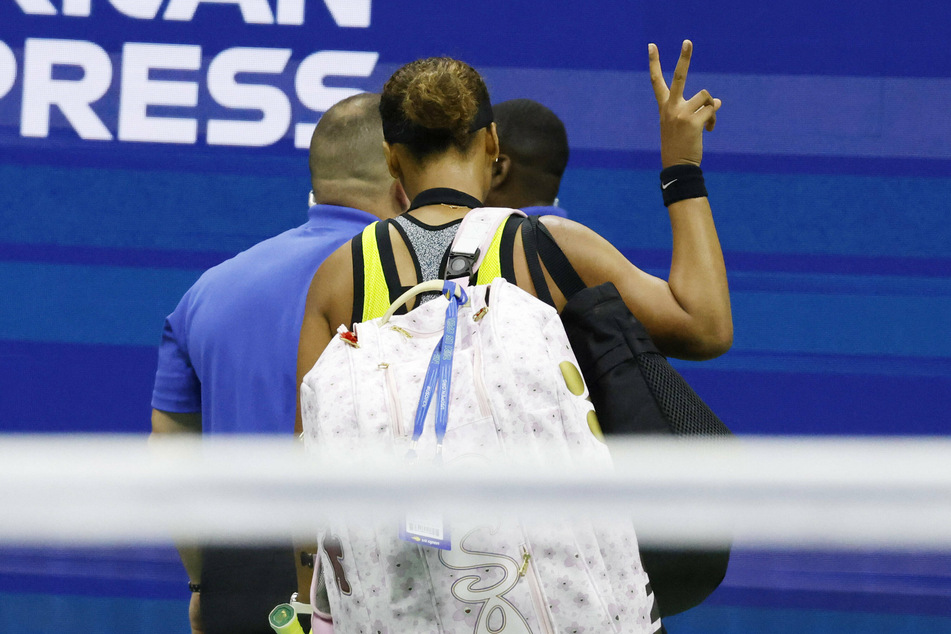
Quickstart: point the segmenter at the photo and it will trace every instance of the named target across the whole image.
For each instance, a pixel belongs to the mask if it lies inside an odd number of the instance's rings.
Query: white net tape
[[[951,545],[951,440],[943,438],[911,439],[790,439],[744,438],[736,442],[690,442],[641,439],[611,442],[616,467],[612,473],[566,471],[562,465],[529,469],[512,464],[453,470],[381,460],[356,463],[337,457],[316,459],[290,440],[268,438],[192,441],[178,440],[147,443],[143,437],[0,436],[0,542],[90,544],[166,542],[170,539],[225,542],[270,541],[313,536],[315,526],[335,517],[363,521],[396,517],[408,507],[438,509],[447,517],[514,513],[540,521],[580,517],[635,517],[641,540],[673,544],[714,542],[726,532],[745,544],[793,547],[868,547],[949,549]]]

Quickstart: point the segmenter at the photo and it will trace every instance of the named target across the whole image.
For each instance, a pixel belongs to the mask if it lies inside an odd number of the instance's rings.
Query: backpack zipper
[[[481,348],[481,336],[477,345],[473,346],[474,351],[473,356],[473,369],[474,389],[480,412],[483,417],[492,417],[491,405],[487,393],[483,378],[483,362]],[[496,424],[497,433],[499,431]]]
[[[389,363],[382,362],[378,366],[384,373],[387,390],[387,402],[393,429],[397,437],[401,438],[406,435],[405,429],[402,418],[402,412],[397,394],[395,377]]]
[[[543,634],[555,634],[556,630],[553,624],[547,601],[544,595],[538,573],[534,565],[531,552],[527,544],[521,544],[520,549],[522,557],[522,564],[519,570],[519,576],[526,578],[534,607]]]

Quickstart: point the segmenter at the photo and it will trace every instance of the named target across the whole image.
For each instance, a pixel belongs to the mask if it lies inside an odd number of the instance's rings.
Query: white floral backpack
[[[464,462],[469,470],[505,456],[529,462],[556,457],[563,465],[610,465],[610,458],[557,311],[504,279],[496,278],[490,285],[470,286],[438,281],[425,283],[407,293],[385,316],[356,324],[352,332],[343,327],[304,379],[301,394],[305,446],[311,451],[355,452],[371,448],[422,461],[441,460],[448,468]],[[418,517],[401,525],[349,525],[342,522],[319,529],[319,560],[337,634],[652,634],[664,632],[630,521],[604,526],[584,522],[529,524],[506,520],[458,525]],[[451,258],[462,254],[474,270],[479,264],[480,247],[513,210],[477,209],[468,213],[453,243]],[[446,293],[402,315],[390,316],[411,295],[437,288]]]

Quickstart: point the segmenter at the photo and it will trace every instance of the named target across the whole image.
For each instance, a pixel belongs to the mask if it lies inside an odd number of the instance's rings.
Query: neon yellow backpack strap
[[[481,264],[477,272],[476,283],[480,285],[490,283],[494,278],[503,277],[501,261],[501,248],[502,236],[507,222],[501,222],[489,246]]]
[[[365,228],[362,233],[361,239],[363,255],[363,276],[364,280],[363,289],[363,312],[360,321],[366,321],[383,315],[390,306],[390,295],[384,272],[376,235],[379,220]]]

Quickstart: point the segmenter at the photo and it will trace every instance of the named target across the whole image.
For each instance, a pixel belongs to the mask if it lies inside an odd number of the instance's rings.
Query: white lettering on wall
[[[358,89],[324,86],[324,80],[328,77],[335,76],[360,77],[364,78],[371,75],[379,57],[378,52],[326,51],[319,51],[305,58],[299,66],[295,79],[296,92],[302,104],[308,108],[317,112],[325,112],[338,101],[364,91]],[[316,124],[298,123],[295,129],[295,148],[308,148]]]
[[[126,16],[141,19],[155,19],[163,0],[108,0],[113,7]],[[92,9],[92,0],[62,0],[62,15],[72,17],[90,17]],[[27,14],[57,15],[55,7],[47,0],[15,0]]]
[[[225,4],[238,5],[244,21],[253,24],[274,24],[274,18],[267,0],[170,0],[164,15],[166,20],[192,21],[199,4]]]
[[[268,0],[169,0],[164,16],[164,20],[179,21],[192,21],[199,4],[234,4],[240,11],[244,22],[254,24],[275,24],[275,18]],[[371,21],[372,0],[323,0],[337,27],[356,28],[369,28]],[[147,20],[155,19],[164,0],[107,0],[117,11],[128,17]],[[276,13],[276,24],[302,26],[305,20],[305,0],[277,0]],[[31,15],[60,15],[51,0],[13,0],[24,13]],[[93,0],[62,0],[62,15],[73,17],[91,17]]]
[[[342,27],[367,28],[370,26],[371,13],[371,0],[325,0],[325,4],[333,17],[337,25]]]
[[[109,0],[112,5],[120,12],[126,16],[139,19],[150,20],[155,18],[159,10],[163,0]]]
[[[304,6],[304,0],[278,0],[276,10],[276,19],[278,24],[299,26],[304,24],[305,11]]]
[[[6,96],[13,86],[17,75],[17,65],[15,56],[11,49],[2,41],[0,41],[0,99]]]
[[[355,28],[369,28],[371,20],[371,0],[325,0],[326,5],[337,26]],[[277,0],[277,23],[283,25],[304,25],[305,13],[305,0]]]
[[[237,73],[258,73],[281,74],[293,52],[289,49],[233,48],[224,51],[215,57],[208,69],[208,89],[216,102],[229,108],[258,110],[264,115],[260,121],[239,121],[212,119],[208,121],[207,134],[207,144],[212,145],[245,146],[265,146],[277,142],[286,132],[290,126],[292,110],[290,102],[286,95],[277,87],[266,85],[237,83],[236,78]]]
[[[91,13],[91,0],[63,0],[62,7],[62,14],[67,16],[76,17],[88,17]]]
[[[146,109],[150,106],[172,106],[195,107],[198,101],[198,82],[149,79],[149,69],[171,69],[197,71],[201,66],[201,50],[200,46],[135,43],[126,43],[123,50],[122,81],[120,100],[118,136],[122,141],[134,141],[193,144],[197,141],[197,121],[192,118],[181,118],[149,116]]]
[[[125,42],[121,53],[111,56],[99,45],[91,41],[27,38],[21,57],[0,39],[0,100],[20,100],[20,134],[24,137],[48,138],[53,126],[86,140],[196,144],[200,130],[209,146],[260,147],[275,144],[292,131],[295,148],[308,149],[318,113],[326,112],[334,103],[367,89],[363,80],[372,76],[380,56],[376,51],[317,51],[306,57],[294,71],[288,70],[293,49],[238,47],[228,48],[204,63],[200,45]],[[294,112],[300,106],[316,114],[295,119]],[[285,76],[294,72],[294,89],[288,90]],[[81,0],[68,0],[76,10]],[[207,76],[200,73],[207,64]],[[202,102],[202,93],[211,97]]]
[[[56,7],[48,0],[14,0],[24,13],[32,15],[57,15]]]
[[[68,40],[34,39],[26,39],[24,50],[24,72],[21,125],[21,135],[25,137],[47,137],[49,133],[50,111],[54,105],[60,110],[82,139],[111,140],[112,135],[93,110],[91,104],[100,99],[109,88],[112,77],[112,66],[107,53],[100,47],[92,42]],[[54,66],[73,66],[83,69],[83,78],[76,80],[52,79]]]

